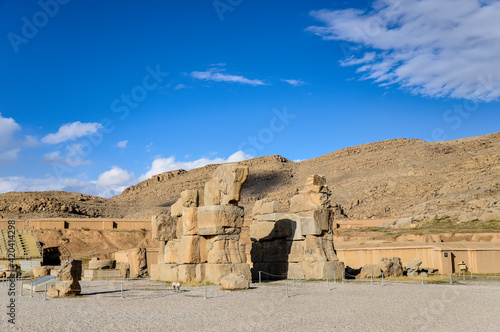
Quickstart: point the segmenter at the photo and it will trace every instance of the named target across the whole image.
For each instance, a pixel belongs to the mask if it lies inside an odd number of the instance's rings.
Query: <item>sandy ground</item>
[[[181,292],[176,293],[165,283],[142,280],[124,281],[124,298],[121,298],[121,281],[107,281],[82,282],[82,296],[70,298],[44,300],[43,294],[39,293],[32,297],[25,291],[22,297],[16,299],[16,326],[7,322],[7,307],[9,299],[5,285],[0,285],[0,303],[3,311],[0,326],[2,330],[39,331],[356,331],[393,331],[412,330],[469,331],[473,330],[498,331],[500,324],[500,282],[480,282],[450,285],[442,284],[412,284],[387,281],[384,287],[379,280],[372,285],[368,282],[329,283],[330,291],[326,282],[288,282],[288,298],[284,281],[262,284],[253,284],[250,290],[237,292],[223,291],[217,286],[207,286],[208,299],[204,298],[204,286],[182,287]]]

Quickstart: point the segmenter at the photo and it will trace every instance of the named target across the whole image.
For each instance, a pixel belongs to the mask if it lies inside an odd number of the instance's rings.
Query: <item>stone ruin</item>
[[[81,293],[81,288],[79,280],[81,280],[82,270],[82,260],[76,260],[70,259],[62,262],[61,267],[57,269],[57,274],[60,280],[60,281],[50,287],[47,292],[47,296],[52,297],[64,297],[77,295]]]
[[[179,282],[188,282],[193,281],[220,284],[222,279],[232,274],[251,280],[250,265],[246,263],[245,245],[239,241],[244,219],[244,208],[238,206],[241,190],[248,176],[248,167],[231,164],[226,164],[217,168],[212,179],[205,184],[204,190],[186,190],[182,192],[179,200],[171,206],[171,215],[161,215],[152,217],[153,238],[161,242],[158,264],[152,264],[150,274],[152,280]]]
[[[334,278],[340,279],[344,270],[344,263],[339,260],[334,249],[333,240],[333,232],[335,225],[333,218],[333,211],[330,205],[330,197],[331,193],[327,186],[325,176],[313,175],[308,177],[305,187],[290,199],[290,213],[279,213],[279,206],[278,202],[257,201],[253,209],[253,222],[250,228],[250,236],[252,241],[251,258],[253,265],[253,278],[258,279],[258,271],[265,272],[263,277],[270,276],[276,279],[289,278],[321,279]]]

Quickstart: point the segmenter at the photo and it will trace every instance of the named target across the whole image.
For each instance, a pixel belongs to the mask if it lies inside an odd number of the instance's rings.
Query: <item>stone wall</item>
[[[215,170],[213,178],[206,183],[204,190],[184,190],[178,201],[171,206],[171,215],[153,216],[152,221],[153,238],[161,242],[159,257],[159,264],[152,265],[150,273],[152,280],[157,280],[177,282],[209,282],[219,284],[222,278],[232,273],[239,274],[250,280],[250,266],[246,263],[245,246],[239,240],[244,218],[244,209],[238,205],[242,188],[248,176],[248,167],[227,164],[219,167]]]
[[[333,219],[333,212],[329,202],[330,191],[326,185],[325,177],[313,175],[308,178],[304,188],[290,199],[290,213],[279,213],[280,208],[278,203],[264,200],[257,201],[252,212],[254,221],[250,228],[250,235],[252,242],[251,259],[253,263],[253,278],[257,279],[260,270],[267,276],[278,279],[285,278],[326,279],[340,278],[344,269],[344,263],[338,260],[333,243],[333,229],[337,227]]]

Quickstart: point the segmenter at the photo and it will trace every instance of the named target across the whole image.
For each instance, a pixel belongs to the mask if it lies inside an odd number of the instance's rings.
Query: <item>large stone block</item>
[[[204,205],[236,205],[240,199],[240,194],[243,186],[248,176],[248,167],[244,166],[239,166],[235,164],[226,164],[218,167],[214,173],[213,178],[206,183],[204,194]]]
[[[241,228],[230,227],[216,226],[214,227],[206,227],[198,228],[198,234],[204,236],[225,235],[231,235],[240,234],[241,232]]]
[[[306,185],[305,185],[304,189],[309,191],[320,192],[326,184],[326,177],[319,175],[310,175],[306,181]]]
[[[250,285],[250,280],[247,278],[239,274],[232,273],[228,275],[221,279],[221,285],[222,289],[227,290],[242,290],[249,289]]]
[[[197,235],[198,233],[197,211],[198,207],[185,207],[184,206],[182,215],[183,231],[183,235]]]
[[[200,264],[197,264],[195,274],[196,272],[196,282],[198,282],[200,283],[205,281],[207,279],[205,278],[206,272],[206,264],[204,263]]]
[[[148,271],[147,264],[146,252],[146,248],[136,248],[129,251],[130,262],[131,264],[130,268],[130,272],[131,276],[135,277],[142,276],[146,275]]]
[[[399,277],[403,275],[403,269],[401,259],[398,257],[393,257],[389,258],[382,258],[381,261],[380,266],[385,277]]]
[[[61,267],[59,273],[58,273],[60,280],[64,281],[81,280],[82,270],[82,262],[81,260],[77,260],[69,259],[70,260],[65,260],[61,263]]]
[[[205,264],[205,281],[216,284],[220,284],[221,279],[230,274],[235,273],[243,275],[245,278],[250,279],[251,277],[250,268],[249,264],[242,263],[240,264]]]
[[[239,239],[239,235],[220,235],[207,239],[206,244],[207,258],[207,262],[213,264],[240,263],[244,262],[240,254]]]
[[[198,207],[198,227],[201,228],[221,227],[240,228],[243,226],[244,216],[244,209],[241,207],[229,205],[230,206],[221,206],[212,205],[208,206]]]
[[[171,216],[174,217],[178,217],[182,216],[182,212],[183,206],[182,198],[180,198],[172,205],[171,206]]]
[[[179,269],[177,264],[152,264],[151,267],[150,275],[152,281],[168,281],[177,282],[178,280],[178,273]]]
[[[114,269],[116,265],[116,261],[114,260],[100,260],[97,258],[92,258],[90,262],[89,260],[89,269],[97,270],[100,269]]]
[[[275,201],[269,202],[265,199],[261,200],[256,201],[252,210],[252,214],[253,216],[257,216],[263,214],[269,214],[278,212],[280,209],[280,205],[279,203]]]
[[[177,263],[178,247],[180,242],[180,238],[175,240],[168,241],[165,245],[164,250],[164,258],[163,262],[169,264],[173,264]]]
[[[330,261],[326,262],[325,261],[321,262],[301,262],[301,271],[306,279],[325,279],[327,278],[331,280],[335,277],[337,279],[341,279],[342,273],[345,268],[344,263],[340,261]]]
[[[167,241],[172,239],[176,237],[176,230],[177,222],[176,218],[175,218],[170,215],[153,215],[152,218],[152,238],[158,241]]]
[[[329,205],[329,196],[325,193],[320,193],[309,191],[311,192],[302,192],[292,197],[290,203],[290,211],[293,213],[297,212],[315,210],[320,209]]]
[[[252,240],[259,241],[269,241],[274,239],[283,238],[292,238],[292,221],[285,219],[274,222],[260,222],[250,225],[250,236]]]
[[[80,283],[76,280],[71,280],[67,281],[60,281],[50,287],[47,291],[47,296],[52,297],[61,297],[72,296],[80,294],[81,290]]]
[[[182,216],[178,217],[174,217],[174,220],[176,220],[176,238],[179,239],[184,235],[184,225],[183,221]]]
[[[181,192],[182,207],[197,207],[198,205],[198,191],[196,190],[185,190]]]
[[[323,238],[312,235],[307,235],[304,244],[304,262],[320,262],[327,261],[327,257],[324,251],[323,246]]]
[[[290,252],[288,256],[288,262],[300,262],[304,260],[304,241],[289,241]]]
[[[203,237],[195,235],[186,235],[181,238],[177,248],[177,264],[194,264],[202,262],[200,249],[202,246],[202,242],[206,241]]]
[[[362,267],[360,273],[355,277],[358,279],[362,279],[369,278],[373,275],[374,278],[380,278],[382,275],[382,270],[379,265],[373,264],[367,264]]]
[[[180,264],[178,267],[178,279],[177,281],[182,283],[191,282],[196,280],[196,264]]]

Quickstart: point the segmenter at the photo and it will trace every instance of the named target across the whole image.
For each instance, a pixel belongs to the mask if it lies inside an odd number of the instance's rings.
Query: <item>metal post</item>
[[[371,274],[371,285],[373,285],[373,271]]]
[[[336,270],[334,270],[334,283],[336,283]]]
[[[105,273],[106,277],[106,281],[108,281],[108,272],[106,271]]]
[[[295,275],[293,273],[293,284],[295,284]]]
[[[123,281],[121,281],[121,298],[123,298]]]
[[[465,270],[463,270],[463,279],[465,282]]]
[[[259,284],[261,284],[261,272],[263,271],[259,271]]]
[[[329,278],[326,278],[327,281],[328,291],[332,290],[330,289]]]
[[[421,275],[421,284],[424,285],[424,276],[422,272]]]
[[[33,279],[31,279],[31,284],[30,297],[33,297],[33,287],[34,287],[33,283]]]
[[[450,282],[448,283],[452,284],[452,274],[450,271]]]
[[[207,283],[205,283],[204,286],[204,298],[207,299]]]
[[[473,279],[473,275],[472,271],[470,271],[471,279]]]
[[[344,283],[344,279],[345,271],[342,271],[342,283]]]
[[[44,301],[45,300],[47,300],[47,284],[45,284]]]
[[[382,271],[382,286],[386,285],[384,283],[384,274]]]
[[[286,280],[286,297],[288,298],[289,297],[288,292],[288,280]]]

